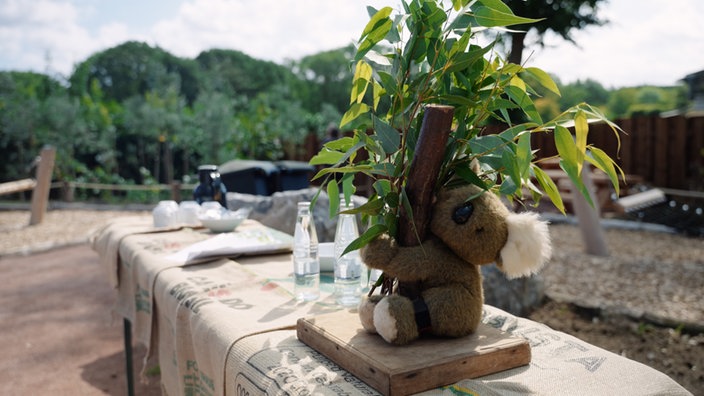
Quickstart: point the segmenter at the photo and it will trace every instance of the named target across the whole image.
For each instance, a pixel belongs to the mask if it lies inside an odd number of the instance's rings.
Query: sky
[[[369,19],[365,6],[383,7],[387,5],[398,8],[399,0],[0,0],[0,70],[32,71],[66,77],[72,73],[74,66],[95,53],[131,40],[141,41],[161,48],[177,56],[194,58],[202,51],[214,48],[239,50],[253,57],[279,63],[354,43]],[[528,47],[523,58],[530,54],[526,65],[540,68],[556,76],[564,83],[591,78],[608,88],[649,84],[663,86],[678,84],[684,76],[704,69],[704,0],[606,0],[598,14],[611,22],[604,26],[588,28],[573,34],[578,47],[555,36],[548,36],[546,48]]]

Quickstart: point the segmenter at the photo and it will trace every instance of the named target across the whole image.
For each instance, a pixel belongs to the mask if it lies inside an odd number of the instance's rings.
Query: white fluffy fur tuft
[[[390,309],[388,299],[386,298],[376,304],[374,311],[373,320],[377,333],[385,340],[390,343],[393,343],[396,339],[398,335],[398,331],[395,318],[390,313]]]
[[[509,279],[530,275],[537,272],[551,257],[552,249],[547,222],[539,221],[537,213],[526,212],[517,214],[510,214],[506,219],[508,227],[508,239],[500,254],[502,264],[501,269]]]
[[[367,332],[372,333],[376,333],[376,329],[373,320],[374,310],[377,304],[373,302],[368,298],[364,297],[360,303],[358,309],[360,321],[363,327]]]

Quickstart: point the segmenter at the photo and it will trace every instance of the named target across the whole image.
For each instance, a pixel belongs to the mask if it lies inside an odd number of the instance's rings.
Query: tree
[[[560,87],[561,97],[559,101],[561,109],[565,109],[583,102],[587,102],[595,106],[605,106],[609,99],[609,92],[597,81],[590,79],[585,80],[578,80],[575,82]]]
[[[308,98],[310,103],[307,107],[312,111],[319,111],[324,103],[332,104],[340,113],[345,112],[349,104],[349,83],[352,79],[353,75],[351,64],[355,49],[352,45],[304,57],[298,63],[293,66],[299,77],[309,83],[312,88]]]
[[[54,95],[62,94],[66,91],[57,81],[45,75],[28,72],[0,72],[0,158],[0,181],[29,177],[32,162],[40,150],[42,145],[49,143],[41,136],[42,130],[42,103]]]
[[[97,80],[106,100],[124,101],[136,95],[143,95],[151,91],[178,84],[179,94],[185,97],[190,105],[198,95],[199,83],[199,69],[197,63],[192,60],[181,59],[157,47],[152,47],[145,43],[130,41],[96,54],[78,65],[69,80],[71,85],[70,90],[73,95],[79,96],[89,91],[93,80]]]
[[[277,85],[286,85],[296,79],[292,72],[285,67],[274,63],[253,58],[239,51],[218,49],[213,49],[200,53],[196,59],[204,76],[206,89],[220,92],[231,97],[243,95],[250,99],[254,98],[257,94]]]
[[[238,105],[236,100],[220,92],[205,92],[200,95],[194,104],[192,111],[193,115],[192,127],[180,136],[180,145],[186,151],[191,151],[195,156],[198,162],[219,164],[232,158],[232,143],[235,139],[236,122],[234,113]],[[246,101],[243,97],[240,101]]]
[[[544,36],[547,31],[552,31],[571,43],[576,44],[572,36],[573,29],[582,29],[590,25],[600,26],[608,21],[597,17],[598,4],[604,0],[501,0],[513,10],[515,14],[525,18],[542,19],[538,22],[526,25],[518,25],[513,27],[516,31],[509,33],[511,40],[511,48],[508,61],[517,64],[521,64],[525,43],[524,43],[527,33],[532,30],[538,34],[537,44],[544,45]]]

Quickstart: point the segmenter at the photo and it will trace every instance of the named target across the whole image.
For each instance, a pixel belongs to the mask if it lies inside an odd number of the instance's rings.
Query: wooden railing
[[[48,146],[43,148],[40,154],[35,179],[24,179],[4,183],[0,183],[0,195],[8,194],[32,190],[32,198],[30,220],[29,225],[35,225],[42,222],[46,212],[52,183],[52,177],[56,152],[55,148]]]
[[[115,191],[129,192],[130,191],[151,192],[159,194],[164,191],[168,191],[171,199],[179,202],[183,199],[183,191],[191,191],[197,186],[194,184],[185,184],[178,182],[167,184],[133,185],[134,184],[119,185],[99,183],[71,182],[62,182],[54,183],[52,187],[60,187],[63,191],[63,200],[69,202],[74,201],[75,189]]]

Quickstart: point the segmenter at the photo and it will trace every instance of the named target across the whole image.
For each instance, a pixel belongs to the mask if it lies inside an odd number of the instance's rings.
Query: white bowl
[[[248,216],[251,210],[247,208],[242,208],[235,211],[231,211],[225,210],[217,212],[212,212],[210,211],[203,215],[199,216],[200,223],[213,232],[218,233],[234,231]]]

